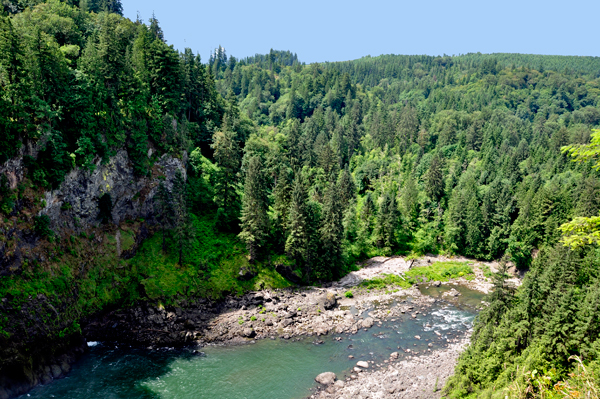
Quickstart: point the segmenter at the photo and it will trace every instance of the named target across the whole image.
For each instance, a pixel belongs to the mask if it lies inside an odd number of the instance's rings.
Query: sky
[[[198,1],[168,0],[122,0],[125,17],[135,20],[138,15],[146,22],[154,14],[163,29],[167,42],[179,50],[189,47],[206,61],[212,50],[220,45],[224,47],[228,56],[232,55],[238,58],[268,53],[270,49],[291,51],[297,53],[299,60],[305,63],[350,60],[369,55],[396,54],[458,55],[473,52],[491,53],[500,52],[539,54],[600,56],[600,0],[573,0],[568,2],[551,0],[529,0],[479,1],[467,0],[392,1],[376,0],[359,1],[319,0],[285,1],[259,0]]]

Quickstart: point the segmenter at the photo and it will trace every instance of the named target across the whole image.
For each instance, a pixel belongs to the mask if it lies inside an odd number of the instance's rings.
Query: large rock
[[[251,338],[255,336],[256,335],[255,331],[251,328],[244,328],[242,332],[242,334],[244,337]]]
[[[330,386],[328,385],[334,384],[337,378],[336,374],[332,372],[326,372],[319,374],[315,379],[319,384]]]
[[[154,203],[153,199],[157,191],[161,176],[164,177],[164,182],[167,189],[171,189],[178,169],[186,179],[186,170],[183,162],[179,159],[166,154],[155,162],[152,177],[139,177],[134,174],[134,170],[126,150],[122,149],[105,164],[99,158],[93,171],[78,168],[71,171],[66,177],[58,189],[45,193],[46,207],[40,212],[49,216],[51,221],[51,228],[56,231],[65,228],[77,231],[99,225],[99,199],[104,193],[109,193],[112,201],[112,222],[119,223],[127,219],[150,218],[154,212]],[[188,157],[185,153],[184,159]]]
[[[57,364],[51,366],[51,371],[53,378],[57,378],[62,375],[62,370]]]
[[[328,310],[333,308],[336,306],[337,302],[334,292],[328,291],[324,297],[322,301],[324,309]]]
[[[365,328],[370,328],[373,326],[374,322],[374,320],[370,317],[368,317],[362,321],[362,327]]]
[[[248,281],[257,276],[257,273],[250,269],[246,267],[242,267],[239,272],[238,275],[238,279],[242,281]]]
[[[359,367],[364,368],[369,368],[369,366],[368,362],[364,361],[359,361],[355,364]]]

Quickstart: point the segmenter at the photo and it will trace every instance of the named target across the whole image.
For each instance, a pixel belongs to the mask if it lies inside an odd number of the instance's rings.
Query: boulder
[[[364,361],[358,361],[356,365],[359,367],[364,368],[369,368],[369,366],[368,362]]]
[[[242,267],[239,272],[238,277],[239,280],[244,281],[248,281],[257,276],[257,273],[246,267]]]
[[[65,361],[63,361],[60,366],[62,371],[65,373],[69,373],[71,369],[71,366]]]
[[[55,364],[50,367],[53,378],[58,378],[62,373],[62,369],[57,365]]]
[[[254,330],[250,328],[244,328],[242,332],[242,335],[247,338],[251,338],[255,336],[256,334]]]
[[[368,317],[362,321],[362,327],[365,328],[370,328],[373,326],[374,322],[374,320],[370,317]]]
[[[330,291],[328,291],[323,299],[323,305],[324,309],[328,310],[333,308],[336,306],[337,302],[336,297],[334,293]]]
[[[303,280],[293,271],[291,267],[282,265],[275,265],[275,270],[282,276],[291,282],[295,284],[300,284]]]
[[[326,372],[319,374],[315,379],[317,382],[323,385],[327,385],[328,386],[334,384],[337,378],[336,374],[332,372]]]
[[[397,359],[399,357],[399,353],[397,352],[393,352],[392,354],[391,352],[390,358],[393,359]]]
[[[343,388],[345,386],[345,382],[342,380],[337,380],[334,384],[335,387],[339,388]]]
[[[435,287],[439,287],[441,286],[441,282],[440,281],[436,281],[431,284]]]

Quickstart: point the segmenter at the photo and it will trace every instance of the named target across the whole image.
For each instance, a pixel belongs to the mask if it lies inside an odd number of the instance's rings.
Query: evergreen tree
[[[183,175],[179,169],[177,169],[173,183],[172,196],[173,220],[173,226],[174,234],[178,251],[179,264],[182,266],[185,260],[184,256],[185,250],[195,239],[195,233],[193,225],[190,222],[190,218],[188,213],[187,190],[186,178]]]
[[[250,261],[257,260],[259,249],[263,246],[268,233],[268,220],[267,211],[268,209],[267,186],[264,175],[262,162],[258,156],[252,156],[249,161],[245,179],[243,203],[241,217],[241,232],[239,236],[246,244],[250,257]]]
[[[350,202],[354,200],[356,195],[356,188],[353,177],[349,171],[348,165],[346,165],[344,169],[340,175],[337,182],[340,199],[340,204],[342,209],[346,209],[350,203]]]
[[[401,195],[401,206],[406,219],[412,229],[416,228],[418,221],[419,211],[418,194],[419,194],[415,179],[410,175],[406,177]]]
[[[214,133],[212,147],[214,151],[214,157],[219,167],[219,172],[215,189],[215,202],[218,207],[218,222],[221,228],[226,229],[231,229],[236,222],[239,216],[238,173],[240,164],[240,152],[239,147],[235,139],[235,132],[228,130],[225,130]],[[226,128],[227,124],[226,119],[223,124]]]
[[[301,178],[300,174],[297,174],[294,180],[288,217],[287,230],[287,237],[285,246],[285,250],[288,257],[296,262],[297,266],[302,267],[311,266],[306,260],[309,241],[308,211],[307,206],[308,199],[304,185]],[[310,269],[305,274],[305,279],[308,281],[310,277]]]
[[[285,246],[289,209],[290,209],[291,193],[292,187],[290,183],[289,171],[284,166],[280,168],[274,191],[273,217],[274,237],[277,242],[283,247]]]
[[[155,197],[155,209],[162,233],[162,245],[163,251],[167,251],[166,242],[167,230],[171,228],[174,218],[174,211],[172,206],[171,193],[167,189],[163,181],[161,182],[158,187]]]
[[[382,248],[386,248],[387,251],[393,250],[397,246],[396,231],[399,221],[395,196],[391,193],[386,192],[383,196],[377,221],[377,229],[376,234],[378,247]]]
[[[321,266],[316,273],[316,277],[320,279],[329,280],[338,276],[343,262],[342,244],[343,234],[342,218],[343,218],[340,194],[339,189],[335,184],[331,183],[325,194],[320,231],[320,241],[321,249],[320,264]]]
[[[430,166],[425,176],[426,190],[427,195],[434,201],[439,201],[442,197],[444,193],[443,169],[441,157],[436,153],[433,158]]]

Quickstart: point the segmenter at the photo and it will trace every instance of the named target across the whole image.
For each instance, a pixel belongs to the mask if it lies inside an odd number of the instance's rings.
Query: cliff
[[[118,270],[124,270],[124,259],[133,256],[137,247],[151,234],[155,224],[154,211],[154,198],[161,180],[169,190],[178,171],[186,178],[185,153],[179,158],[166,154],[156,159],[148,176],[136,177],[126,150],[120,150],[105,163],[97,162],[93,170],[73,169],[57,189],[46,191],[36,189],[27,178],[23,155],[35,155],[35,149],[25,147],[19,158],[11,159],[0,166],[0,173],[5,174],[14,193],[14,210],[0,222],[0,273],[3,277],[0,292],[0,399],[25,393],[33,386],[59,378],[70,370],[70,365],[85,349],[80,326],[82,319],[109,306],[116,306],[125,298],[119,282],[114,280]],[[110,199],[110,217],[103,223],[100,217],[100,200],[106,193]],[[38,225],[41,216],[48,221],[48,235],[44,235]]]

